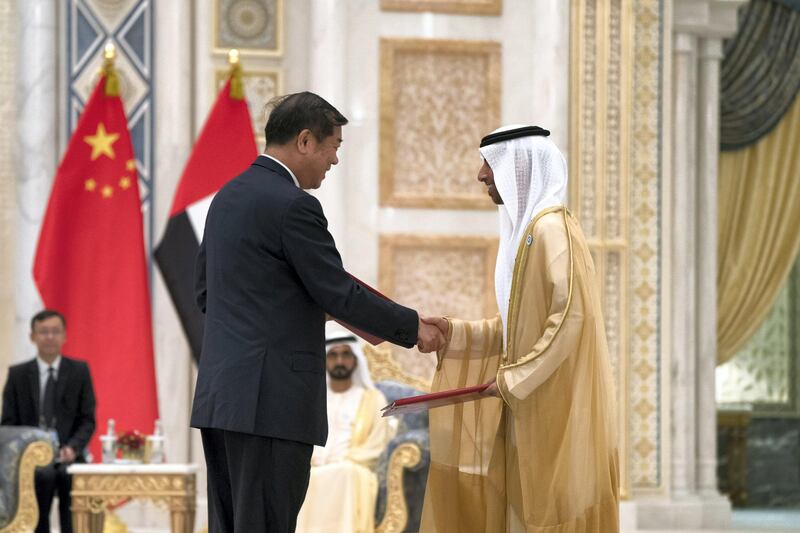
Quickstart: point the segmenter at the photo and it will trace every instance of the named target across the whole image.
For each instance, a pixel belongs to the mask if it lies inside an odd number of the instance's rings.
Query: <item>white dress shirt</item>
[[[335,392],[328,388],[327,393],[327,414],[329,429],[328,439],[324,447],[315,446],[312,461],[315,465],[332,463],[344,460],[350,448],[350,443],[358,412],[365,389],[357,385],[353,385],[344,392]]]
[[[58,380],[59,367],[61,359],[59,354],[55,359],[52,364],[48,364],[38,356],[36,358],[39,373],[40,391],[40,403],[43,402],[44,398],[46,384],[48,377],[48,371],[51,366],[54,368],[54,380]]]
[[[288,171],[295,185],[299,188],[300,188],[299,182],[293,172],[282,162],[276,158],[272,156],[265,153],[260,154],[265,157],[269,158],[275,161]]]

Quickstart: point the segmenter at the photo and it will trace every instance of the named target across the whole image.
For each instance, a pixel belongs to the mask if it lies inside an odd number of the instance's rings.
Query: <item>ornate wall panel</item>
[[[459,14],[488,15],[500,15],[502,11],[502,0],[381,0],[381,8],[385,10],[410,11],[426,11]]]
[[[66,41],[67,89],[67,134],[71,134],[88,97],[96,84],[98,71],[102,62],[102,47],[109,41],[116,45],[117,53],[116,65],[118,70],[122,97],[128,120],[136,161],[143,207],[146,249],[150,251],[152,244],[153,213],[152,208],[154,183],[153,164],[154,141],[152,76],[153,72],[153,8],[151,0],[69,0],[66,11],[66,29],[64,36]]]
[[[230,48],[238,48],[242,54],[272,56],[282,55],[283,50],[283,0],[214,0],[212,16],[214,21],[213,36],[213,48],[216,53],[226,54]]]
[[[662,58],[662,6],[660,0],[638,0],[634,2],[635,38],[632,49],[635,60],[632,75],[632,98],[628,105],[632,107],[629,142],[630,172],[625,178],[629,185],[630,211],[629,240],[631,253],[629,257],[630,278],[625,291],[630,303],[628,320],[630,325],[629,365],[631,369],[629,406],[636,410],[630,419],[629,440],[631,447],[631,461],[630,472],[633,488],[659,488],[663,486],[662,463],[662,442],[670,437],[668,430],[662,433],[660,375],[661,371],[660,334],[661,249],[660,238],[661,140],[662,120],[660,109]]]
[[[424,315],[438,316],[447,315],[465,319],[475,319],[494,316],[497,312],[494,289],[494,267],[497,251],[497,239],[493,237],[382,235],[380,239],[379,271],[380,275],[379,284],[381,291],[404,305],[414,308]],[[434,373],[436,359],[434,354],[422,355],[416,349],[410,350],[394,347],[394,358],[410,375],[423,379],[429,383]]]
[[[412,39],[381,39],[380,136],[380,202],[382,206],[413,207],[494,209],[493,205],[486,194],[474,183],[481,162],[477,154],[478,140],[500,124],[500,44],[495,42]]]
[[[637,489],[653,489],[662,487],[661,462],[661,407],[659,341],[660,245],[659,241],[660,133],[661,6],[659,0],[609,1],[573,0],[571,6],[570,202],[587,236],[598,273],[602,293],[609,348],[618,388],[621,440],[622,492],[624,497]]]
[[[789,415],[800,416],[800,398],[798,398],[800,357],[800,262],[797,262],[786,285],[780,292],[768,316],[747,344],[731,359],[716,369],[717,401],[724,408],[752,407],[754,415],[784,416]]]
[[[276,69],[244,69],[242,77],[250,114],[259,149],[264,147],[264,129],[266,122],[266,104],[273,98],[282,94],[282,80],[281,71]],[[218,69],[215,74],[215,93],[219,91],[227,78],[228,69]]]

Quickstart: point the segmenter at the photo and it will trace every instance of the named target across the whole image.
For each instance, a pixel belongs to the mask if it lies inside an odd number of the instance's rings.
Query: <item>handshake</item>
[[[420,351],[426,353],[437,351],[444,347],[448,340],[448,320],[442,317],[425,317],[420,314],[419,324],[417,346]]]

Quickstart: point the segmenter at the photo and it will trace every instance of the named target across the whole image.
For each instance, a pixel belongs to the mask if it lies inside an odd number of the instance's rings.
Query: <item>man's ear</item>
[[[304,155],[312,151],[312,145],[311,147],[312,137],[312,132],[308,129],[303,129],[298,135],[296,141],[297,148],[300,153]]]

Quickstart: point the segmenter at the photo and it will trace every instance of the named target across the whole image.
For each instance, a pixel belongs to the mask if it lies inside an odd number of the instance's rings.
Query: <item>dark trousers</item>
[[[292,441],[214,429],[201,429],[201,433],[207,467],[208,483],[209,533],[287,533],[295,531],[296,521],[308,487],[310,472],[310,461],[313,445]]]
[[[50,510],[54,496],[58,494],[59,502],[60,529],[62,533],[72,533],[72,520],[70,508],[71,502],[70,492],[71,488],[71,476],[66,473],[67,464],[54,463],[47,466],[35,469],[35,489],[39,512],[39,520],[34,533],[50,533]]]

